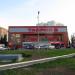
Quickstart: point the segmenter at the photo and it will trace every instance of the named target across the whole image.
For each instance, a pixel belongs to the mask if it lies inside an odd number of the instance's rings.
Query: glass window
[[[11,38],[12,41],[15,37],[15,34],[11,34],[10,38]]]
[[[20,38],[20,34],[16,34],[16,37],[19,38]]]

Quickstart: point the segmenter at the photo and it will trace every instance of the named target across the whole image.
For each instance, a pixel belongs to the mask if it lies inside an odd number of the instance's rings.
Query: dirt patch
[[[50,68],[52,67],[48,68],[44,68],[42,69],[40,68],[36,70],[36,69],[32,67],[22,68],[22,70],[24,70],[31,74],[32,75],[75,75],[75,71],[70,69],[63,66],[64,67],[60,67]]]
[[[34,55],[30,58],[35,60],[40,59],[46,58],[43,56],[35,55],[34,57]]]
[[[64,67],[55,67],[57,68],[52,68],[44,69],[41,71],[36,74],[38,75],[75,75],[75,72],[71,70]]]

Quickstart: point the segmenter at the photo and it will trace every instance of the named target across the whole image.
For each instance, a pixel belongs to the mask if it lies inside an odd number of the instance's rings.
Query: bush
[[[22,57],[31,57],[33,55],[22,53]]]

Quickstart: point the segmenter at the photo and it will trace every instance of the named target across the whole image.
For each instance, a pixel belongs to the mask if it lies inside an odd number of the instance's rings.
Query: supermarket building
[[[9,26],[9,28],[8,32],[9,30],[8,34],[8,38],[9,46],[12,46],[12,48],[14,44],[18,46],[18,47],[22,47],[22,43],[25,42],[39,42],[37,41],[44,42],[42,41],[46,42],[44,41],[53,42],[63,42],[66,47],[68,46],[68,40],[69,42],[68,37],[67,26]]]

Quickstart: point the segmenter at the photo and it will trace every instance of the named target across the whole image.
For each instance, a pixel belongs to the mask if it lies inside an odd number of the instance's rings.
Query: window
[[[20,34],[16,34],[16,38],[20,38]]]

